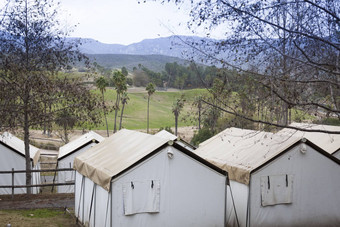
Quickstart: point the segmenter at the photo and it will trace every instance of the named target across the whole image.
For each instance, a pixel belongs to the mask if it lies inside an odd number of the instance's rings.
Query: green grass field
[[[175,120],[172,111],[172,107],[175,100],[183,94],[186,100],[185,105],[179,117],[179,127],[186,126],[197,126],[197,108],[193,107],[192,104],[196,96],[210,93],[205,89],[191,89],[193,90],[171,91],[157,91],[151,96],[150,105],[150,129],[158,129],[162,127],[165,128],[166,126],[173,127],[175,126]],[[144,88],[139,88],[132,92],[128,93],[129,99],[128,103],[125,107],[124,112],[122,127],[129,129],[147,129],[147,94]],[[309,120],[313,120],[313,116],[310,115],[299,110],[294,109],[292,112],[292,117],[293,121]],[[112,107],[116,97],[116,91],[110,88],[105,91],[105,101]],[[108,113],[108,120],[109,130],[113,130],[114,126],[114,112]],[[106,129],[104,117],[103,119],[103,123],[95,128],[94,129],[102,130]],[[117,119],[117,130],[119,126],[120,113],[119,111]],[[100,95],[99,90],[93,90],[96,94]],[[224,113],[225,117],[231,116]],[[255,120],[256,116],[254,116]]]
[[[192,102],[195,96],[206,93],[208,93],[208,91],[204,89],[195,89],[191,90],[187,90],[172,92],[157,91],[151,96],[150,103],[150,128],[157,129],[168,126],[173,127],[175,126],[175,121],[172,109],[173,102],[183,94],[185,95],[186,103],[179,119],[179,126],[186,126],[193,125],[193,122],[187,119],[187,116],[193,116]],[[128,104],[125,106],[122,127],[129,129],[146,129],[147,125],[147,92],[142,90],[140,92],[128,93],[129,99]],[[107,89],[105,93],[105,100],[111,107],[116,99],[116,92],[112,89]],[[114,126],[114,111],[108,114],[108,121],[109,129],[112,130]],[[95,129],[106,129],[105,122],[103,119],[103,124],[96,127]],[[95,90],[94,93],[100,94],[99,90]],[[119,117],[117,120],[117,124],[119,124]],[[120,117],[120,111],[117,116]]]

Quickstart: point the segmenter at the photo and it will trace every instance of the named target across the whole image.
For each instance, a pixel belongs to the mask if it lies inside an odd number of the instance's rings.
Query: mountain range
[[[153,39],[146,39],[140,42],[128,45],[112,44],[105,44],[93,39],[81,39],[82,44],[80,47],[81,51],[86,54],[118,54],[141,55],[162,55],[181,58],[185,57],[184,54],[191,48],[184,43],[197,42],[203,38],[192,36],[171,36],[169,37],[164,37]]]
[[[190,50],[190,47],[184,43],[197,42],[202,39],[200,37],[178,36],[170,36],[170,37],[151,39],[146,39],[140,42],[128,45],[112,44],[105,44],[93,39],[81,39],[80,51],[87,55],[93,63],[95,62],[104,67],[114,69],[119,69],[124,66],[130,71],[132,71],[133,67],[137,67],[140,64],[154,71],[159,72],[163,71],[166,63],[170,63],[177,62],[178,64],[187,65],[189,61],[185,60]]]

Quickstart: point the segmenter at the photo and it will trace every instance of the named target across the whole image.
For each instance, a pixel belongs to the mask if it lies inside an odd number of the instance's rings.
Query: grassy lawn
[[[150,105],[150,129],[157,129],[168,126],[174,127],[175,123],[174,116],[172,112],[172,106],[175,100],[183,94],[186,100],[185,105],[180,115],[179,122],[179,127],[197,125],[197,120],[194,119],[197,109],[192,106],[195,97],[210,93],[205,89],[191,89],[193,90],[171,91],[157,91],[151,96]],[[128,93],[129,99],[128,104],[125,106],[123,120],[123,128],[132,129],[146,129],[147,125],[147,94],[145,89],[141,88],[136,91]],[[293,121],[309,120],[313,120],[313,117],[306,113],[296,109],[292,109],[292,117]],[[108,105],[113,106],[116,96],[116,92],[114,89],[108,88],[105,93],[105,99]],[[108,118],[109,130],[112,130],[114,126],[114,112],[110,112]],[[95,128],[93,129],[105,130],[106,128],[104,118],[103,119],[103,123]],[[119,127],[120,113],[119,111],[117,118],[117,128]],[[237,99],[237,93],[234,93],[232,98]],[[99,90],[94,90],[93,92],[100,95]],[[223,114],[228,116],[228,114]],[[254,116],[255,120],[256,116]]]
[[[70,214],[60,209],[36,209],[32,210],[0,210],[0,221],[1,225],[5,226],[10,223],[12,227],[16,226],[35,227],[41,226],[48,227],[73,227],[78,226],[74,217]]]
[[[208,92],[204,89],[195,89],[193,90],[188,90],[173,92],[156,91],[151,97],[150,102],[150,128],[158,129],[158,128],[167,126],[174,127],[175,123],[174,116],[172,112],[172,106],[175,100],[184,94],[186,101],[186,103],[179,119],[179,126],[188,126],[192,125],[192,122],[183,118],[193,111],[192,108],[192,102],[196,96]],[[131,129],[146,129],[147,125],[147,92],[140,92],[138,93],[129,93],[128,95],[130,99],[125,107],[124,112],[123,120],[122,124],[124,128]],[[108,104],[112,106],[116,97],[116,92],[112,89],[108,89],[105,93],[105,99]],[[110,112],[108,116],[109,129],[113,129],[114,125],[114,112]],[[107,129],[103,120],[103,124],[97,127],[96,129]],[[119,124],[120,111],[118,114],[117,124]],[[99,94],[98,90],[93,91]]]

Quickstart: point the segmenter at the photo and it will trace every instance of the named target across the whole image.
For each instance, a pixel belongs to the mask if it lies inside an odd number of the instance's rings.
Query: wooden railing
[[[40,172],[53,172],[55,173],[61,171],[76,171],[72,168],[66,168],[54,169],[34,170],[26,171],[28,170],[14,170],[14,168],[13,167],[11,171],[0,171],[0,175],[5,174],[11,174],[12,176],[12,184],[10,185],[0,185],[0,188],[11,188],[12,190],[12,198],[14,195],[14,189],[17,188],[27,188],[38,187],[42,187],[53,186],[51,187],[59,186],[70,185],[74,185],[74,182],[62,183],[54,183],[54,179],[53,178],[53,183],[25,185],[16,185],[14,184],[15,174],[18,173],[24,173],[31,172],[29,173]],[[0,178],[1,180],[1,175]]]

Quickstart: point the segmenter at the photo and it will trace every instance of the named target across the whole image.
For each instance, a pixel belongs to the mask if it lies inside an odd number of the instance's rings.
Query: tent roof
[[[59,160],[72,153],[80,149],[81,148],[94,140],[98,142],[100,142],[104,140],[104,137],[103,137],[96,133],[92,131],[91,131],[87,133],[70,142],[59,148],[59,152],[58,159]]]
[[[332,134],[313,132],[298,131],[293,129],[285,128],[281,130],[277,133],[285,134],[289,136],[294,135],[292,136],[303,137],[314,143],[316,145],[323,149],[330,154],[334,154],[336,151],[340,149],[340,134]],[[315,124],[299,123],[291,123],[290,126],[307,129],[319,130],[336,131],[340,131],[340,127],[338,126],[320,125]]]
[[[111,180],[127,170],[150,157],[160,151],[169,144],[197,161],[221,174],[226,175],[225,171],[213,165],[200,157],[181,144],[176,141],[174,143],[172,140],[131,130],[122,129],[97,145],[84,152],[75,158],[74,167],[78,172],[94,181],[96,184],[100,185],[109,192]]]
[[[229,128],[200,144],[199,148],[195,150],[195,153],[220,168],[228,172],[229,179],[237,181],[244,184],[249,184],[250,173],[254,170],[267,162],[284,151],[297,142],[301,140],[299,137],[289,136],[264,132],[234,128]]]
[[[163,130],[159,132],[154,135],[156,136],[170,140],[175,141],[180,145],[190,151],[194,151],[196,148],[196,147],[180,139],[176,136],[169,132],[165,130]]]
[[[153,152],[167,143],[170,139],[167,139],[139,132],[125,129],[122,129],[97,145],[84,152],[75,158],[74,167],[78,172],[94,181],[96,184],[100,185],[109,192],[111,179],[152,153]]]
[[[15,136],[8,132],[4,132],[1,136],[0,134],[0,142],[14,151],[18,153],[22,156],[25,157],[25,148],[24,141],[23,141]],[[33,165],[36,165],[38,163],[40,155],[40,152],[38,148],[31,145],[29,145],[30,149],[30,158],[33,162]]]
[[[162,130],[155,134],[155,136],[156,136],[170,140],[176,140],[178,137],[171,133],[165,130]]]

